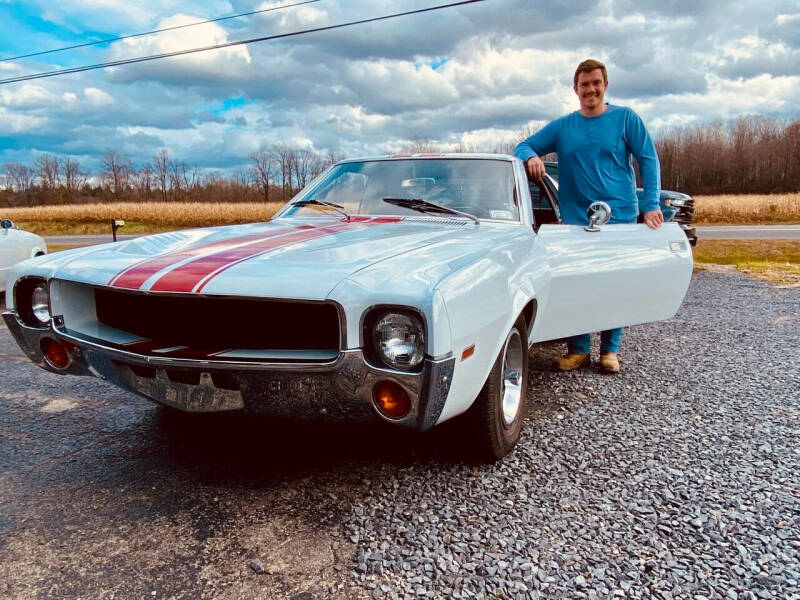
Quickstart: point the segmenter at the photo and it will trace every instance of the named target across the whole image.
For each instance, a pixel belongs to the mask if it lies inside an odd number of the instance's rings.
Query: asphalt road
[[[75,235],[53,236],[44,236],[45,242],[49,245],[92,245],[105,243],[113,241],[111,234],[105,234],[101,235]],[[121,240],[133,239],[140,236],[134,235],[118,235],[116,239]]]
[[[530,355],[529,410],[521,445],[499,465],[473,465],[462,458],[467,442],[455,422],[421,435],[387,427],[274,421],[249,415],[187,417],[165,410],[96,379],[58,376],[36,368],[22,355],[0,320],[0,599],[67,598],[276,598],[297,600],[399,598],[659,598],[800,599],[800,403],[796,335],[800,321],[800,289],[778,289],[738,274],[696,273],[685,304],[673,320],[627,329],[623,343],[623,374],[610,378],[592,370],[552,375],[547,366],[558,345],[535,348]]]
[[[800,240],[800,225],[774,225],[770,226],[702,226],[696,228],[698,238],[711,240],[720,239],[796,239]],[[112,241],[110,235],[50,236],[44,237],[47,245],[89,245],[105,243]],[[118,235],[119,240],[131,239],[139,236],[131,235]]]

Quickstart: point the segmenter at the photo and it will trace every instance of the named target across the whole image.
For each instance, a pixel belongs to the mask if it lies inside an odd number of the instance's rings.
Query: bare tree
[[[269,187],[276,167],[272,154],[262,149],[262,150],[253,151],[249,156],[252,163],[251,170],[254,180],[260,188],[265,202],[269,202]]]
[[[276,163],[280,177],[281,192],[282,200],[287,200],[287,193],[289,197],[293,194],[292,183],[292,172],[295,159],[295,150],[284,143],[274,144],[271,148],[271,153]]]
[[[307,183],[324,170],[323,161],[317,153],[307,149],[302,149],[294,151],[294,159],[292,162],[294,177],[298,189],[303,189]]]
[[[187,173],[188,166],[185,161],[174,159],[169,161],[168,165],[169,169],[169,175],[170,189],[174,196],[183,199],[184,194],[188,192],[189,184]]]
[[[32,186],[34,175],[31,169],[26,165],[16,162],[8,162],[4,164],[4,170],[11,189],[17,192],[27,192]]]
[[[328,149],[322,160],[323,164],[322,165],[323,169],[328,167],[336,163],[345,158],[344,154],[331,149]]]
[[[170,160],[169,155],[166,149],[160,149],[153,160],[153,164],[156,180],[159,186],[161,193],[162,201],[168,201],[168,177]]]
[[[41,188],[45,190],[52,190],[58,187],[60,183],[60,162],[57,156],[46,154],[42,154],[35,160],[35,167],[39,180]]]
[[[65,188],[68,193],[72,194],[78,191],[86,183],[87,175],[81,168],[78,160],[68,157],[61,160],[61,170]]]
[[[136,174],[136,187],[139,195],[144,197],[145,200],[150,200],[152,196],[152,190],[155,179],[153,165],[145,162]]]
[[[421,137],[418,137],[403,146],[402,152],[414,154],[440,152],[441,148],[429,139]]]
[[[104,182],[111,190],[115,197],[120,197],[129,190],[134,170],[133,164],[129,158],[123,154],[111,148],[107,148],[102,158],[102,169],[101,176]]]

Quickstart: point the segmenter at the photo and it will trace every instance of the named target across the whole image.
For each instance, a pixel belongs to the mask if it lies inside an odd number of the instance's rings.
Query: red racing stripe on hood
[[[139,289],[147,279],[164,269],[186,259],[203,256],[211,253],[228,250],[242,245],[260,241],[301,229],[306,228],[311,228],[311,226],[302,226],[269,231],[262,234],[244,236],[202,244],[174,252],[170,252],[147,259],[123,270],[110,280],[109,285],[116,287],[130,289]]]
[[[332,225],[298,231],[274,238],[208,255],[180,266],[160,277],[151,287],[151,291],[176,292],[199,292],[214,278],[222,272],[241,262],[287,246],[347,231],[359,229],[373,225],[399,222],[402,218],[377,218],[353,217],[348,222],[344,220]]]

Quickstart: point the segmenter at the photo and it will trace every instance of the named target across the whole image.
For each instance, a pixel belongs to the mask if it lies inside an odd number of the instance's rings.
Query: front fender
[[[13,266],[10,271],[6,280],[6,306],[9,310],[14,309],[14,298],[13,292],[14,286],[17,280],[24,276],[40,277],[48,280],[54,276],[54,270],[48,265],[47,261],[50,255],[42,254],[25,260]]]
[[[507,333],[532,296],[532,282],[527,282],[521,287],[515,276],[515,266],[509,256],[501,257],[486,257],[461,270],[446,280],[439,288],[450,318],[453,351],[455,362],[453,381],[447,403],[442,412],[439,423],[466,411],[472,404],[487,378]]]

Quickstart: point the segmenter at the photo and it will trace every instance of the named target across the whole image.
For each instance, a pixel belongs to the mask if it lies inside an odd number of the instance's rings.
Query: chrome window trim
[[[377,157],[353,158],[340,161],[329,167],[321,175],[293,197],[273,216],[272,220],[282,219],[284,214],[297,202],[312,194],[325,178],[329,171],[340,165],[362,162],[383,162],[415,160],[491,160],[511,163],[515,179],[516,188],[512,192],[518,211],[518,220],[479,219],[480,222],[501,223],[515,225],[527,225],[520,195],[519,191],[520,187],[519,175],[515,165],[517,161],[521,162],[518,158],[508,155],[480,155],[452,154],[444,153],[440,155],[426,156],[417,156],[413,155],[403,156],[386,155]],[[398,214],[382,215],[353,213],[348,216],[371,217],[377,218],[384,217],[394,217],[403,216]]]

